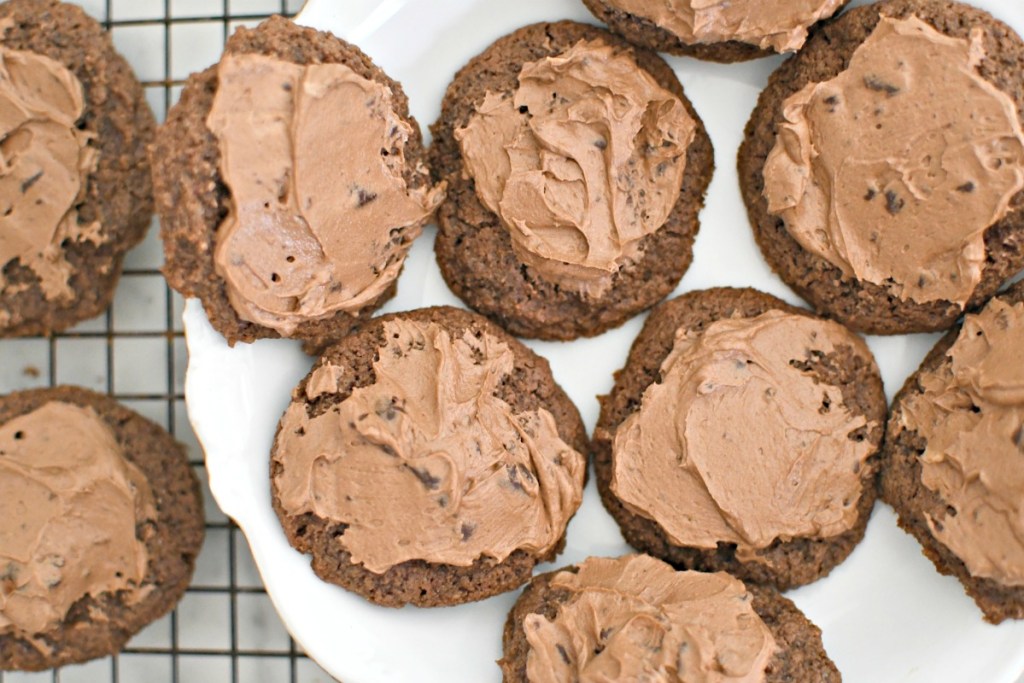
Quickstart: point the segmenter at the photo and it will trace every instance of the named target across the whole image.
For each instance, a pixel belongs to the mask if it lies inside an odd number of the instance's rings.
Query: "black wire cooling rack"
[[[207,536],[193,582],[177,609],[136,636],[120,655],[42,673],[0,672],[0,683],[257,683],[324,683],[333,680],[302,653],[283,628],[266,594],[242,534],[219,510],[209,494],[201,452],[185,412],[183,384],[187,357],[181,323],[182,298],[167,287],[159,271],[163,258],[155,218],[145,242],[130,253],[111,309],[102,316],[53,337],[0,340],[0,393],[26,388],[71,383],[104,392],[164,426],[189,447],[191,462],[204,486]],[[177,98],[187,74],[217,61],[225,38],[239,25],[254,25],[274,13],[294,16],[305,0],[80,0],[79,4],[108,28],[119,51],[131,62],[146,90],[147,98],[160,121]]]

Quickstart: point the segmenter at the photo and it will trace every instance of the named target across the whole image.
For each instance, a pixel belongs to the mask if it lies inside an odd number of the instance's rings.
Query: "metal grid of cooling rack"
[[[164,426],[188,446],[192,465],[203,484],[206,509],[206,539],[192,584],[176,610],[137,635],[120,655],[42,673],[0,672],[0,683],[249,683],[325,683],[332,679],[302,653],[286,632],[267,597],[243,536],[219,510],[209,494],[201,451],[186,417],[183,388],[186,354],[181,322],[183,300],[167,287],[161,275],[162,253],[155,219],[146,240],[128,255],[112,308],[102,316],[53,337],[0,340],[0,394],[19,389],[69,383],[104,392]],[[274,12],[294,16],[304,0],[79,0],[79,4],[107,27],[118,50],[131,62],[146,91],[147,98],[160,121],[177,98],[187,74],[205,68],[218,60],[224,40],[238,25],[254,25]]]

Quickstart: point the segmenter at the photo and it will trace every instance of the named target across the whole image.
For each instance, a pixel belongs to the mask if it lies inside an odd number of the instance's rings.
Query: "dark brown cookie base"
[[[16,392],[0,398],[0,425],[53,401],[60,401],[93,408],[112,430],[127,459],[143,473],[151,486],[157,508],[157,519],[145,544],[150,559],[143,584],[152,591],[138,603],[126,603],[127,592],[105,593],[97,597],[87,596],[75,603],[60,626],[37,637],[53,649],[46,655],[26,640],[0,633],[0,670],[41,670],[89,660],[118,652],[131,636],[172,609],[187,589],[204,536],[204,517],[199,483],[189,464],[184,447],[162,428],[104,395],[76,387],[62,387]]]
[[[126,61],[115,51],[109,34],[77,6],[50,0],[13,0],[0,4],[0,22],[9,21],[11,26],[0,32],[0,42],[5,48],[40,53],[64,65],[82,82],[86,107],[81,123],[86,130],[96,135],[93,145],[99,152],[97,168],[88,176],[85,197],[77,207],[79,224],[88,225],[98,220],[103,241],[98,245],[88,241],[71,241],[62,248],[72,271],[69,284],[74,294],[70,300],[47,299],[35,272],[18,261],[0,265],[12,291],[0,293],[0,312],[11,316],[8,322],[0,326],[0,337],[43,335],[64,330],[78,322],[99,315],[109,306],[120,274],[124,253],[143,238],[152,217],[152,191],[146,147],[152,139],[155,123],[141,86]]]
[[[608,25],[611,30],[637,45],[661,52],[721,63],[731,63],[747,61],[776,54],[773,50],[759,48],[754,45],[738,41],[702,44],[691,44],[684,42],[677,36],[645,18],[618,9],[601,0],[582,0],[595,17]]]
[[[395,607],[410,604],[427,607],[457,604],[478,600],[511,590],[528,581],[536,563],[552,561],[564,545],[564,535],[556,548],[541,557],[517,550],[502,563],[483,557],[468,568],[422,561],[408,561],[378,575],[352,562],[350,554],[342,547],[345,525],[307,513],[296,517],[290,515],[282,508],[276,488],[272,486],[273,505],[290,543],[301,552],[312,554],[312,568],[323,580],[342,586],[380,605]],[[372,364],[379,348],[384,345],[383,323],[394,318],[436,323],[454,335],[461,335],[467,330],[486,333],[502,339],[513,350],[515,371],[503,382],[499,396],[518,413],[543,408],[552,413],[561,438],[580,453],[588,453],[587,435],[577,409],[553,379],[547,362],[492,323],[479,316],[451,307],[435,307],[374,318],[357,332],[326,350],[317,367],[326,361],[345,369],[345,375],[338,383],[348,388],[343,392],[319,397],[306,405],[310,415],[318,415],[347,398],[354,389],[373,384],[375,380]],[[306,401],[304,391],[309,374],[293,392],[293,401]],[[273,482],[281,466],[272,460],[271,478]]]
[[[240,318],[228,299],[223,279],[216,272],[213,257],[217,229],[229,210],[230,194],[220,175],[220,154],[217,142],[206,123],[217,88],[217,66],[190,76],[180,98],[161,127],[151,151],[157,209],[160,215],[166,261],[164,272],[170,285],[187,297],[199,297],[214,328],[232,344],[282,336],[276,331]],[[344,63],[362,77],[387,85],[393,93],[395,110],[414,130],[404,149],[411,169],[426,157],[418,125],[408,112],[408,101],[399,83],[391,79],[358,48],[326,32],[300,27],[285,18],[273,17],[253,29],[240,28],[227,41],[224,54],[262,54],[299,64]],[[328,318],[301,323],[291,336],[303,340],[311,353],[346,334],[396,293],[394,284],[355,315],[340,312]],[[429,181],[425,174],[408,173],[405,181],[412,187],[421,187]]]
[[[662,363],[671,351],[677,328],[700,330],[714,321],[733,316],[752,317],[773,309],[808,316],[812,315],[756,290],[723,288],[692,292],[656,306],[633,345],[625,367],[616,373],[615,385],[609,396],[601,397],[601,412],[593,442],[594,463],[598,489],[605,506],[617,521],[627,542],[637,549],[664,560],[679,568],[728,572],[745,581],[769,584],[783,590],[812,582],[824,576],[845,559],[862,538],[876,497],[877,455],[872,455],[860,472],[863,489],[858,505],[858,522],[844,534],[824,539],[802,538],[776,542],[757,553],[760,561],[742,561],[736,557],[736,544],[720,543],[715,550],[675,546],[658,523],[629,511],[610,490],[613,435],[624,420],[639,408],[644,390],[657,379]],[[848,348],[841,348],[838,353],[807,363],[813,373],[822,380],[841,389],[844,406],[878,426],[857,436],[880,447],[886,418],[886,403],[880,378],[876,371]]]
[[[439,230],[435,244],[437,260],[445,280],[454,293],[468,305],[516,335],[544,339],[566,340],[598,334],[616,326],[670,294],[692,261],[692,247],[699,225],[698,218],[713,171],[714,160],[710,138],[670,67],[653,52],[633,48],[616,36],[590,25],[565,21],[530,25],[500,39],[460,70],[446,92],[440,119],[431,127],[434,141],[429,154],[434,175],[448,182],[447,199],[438,211]],[[664,226],[643,240],[639,260],[620,269],[609,292],[596,299],[588,299],[542,278],[515,255],[510,236],[498,217],[479,201],[473,180],[463,177],[464,163],[453,131],[465,125],[487,92],[513,92],[518,86],[518,75],[523,64],[563,52],[582,40],[597,40],[633,54],[635,61],[663,87],[680,98],[697,124],[696,136],[688,151],[680,196]]]
[[[927,441],[916,432],[904,428],[901,422],[904,404],[909,397],[922,392],[919,382],[921,373],[933,371],[951,361],[945,356],[962,329],[959,325],[944,336],[929,353],[919,368],[906,382],[894,400],[882,454],[882,467],[880,486],[882,499],[897,511],[899,526],[918,540],[924,553],[940,573],[955,576],[982,611],[987,621],[997,624],[1006,619],[1024,619],[1024,587],[1009,587],[990,579],[973,577],[960,558],[933,536],[926,521],[929,516],[940,522],[947,515],[947,504],[938,494],[924,486],[921,479],[922,473],[919,457],[925,450]],[[1024,302],[1024,283],[1019,283],[997,298],[1012,304]]]
[[[753,608],[768,627],[779,648],[770,662],[765,679],[765,683],[839,683],[841,679],[839,672],[825,651],[821,641],[821,631],[792,602],[770,587],[747,586],[753,597]],[[529,646],[523,626],[526,615],[539,614],[552,621],[570,596],[568,591],[551,588],[550,581],[558,571],[538,575],[523,592],[507,618],[503,634],[503,658],[498,662],[502,670],[504,683],[528,683],[526,669]]]
[[[747,125],[738,161],[740,183],[755,237],[769,265],[789,285],[820,312],[865,333],[894,334],[948,329],[964,311],[957,304],[943,301],[924,304],[900,300],[886,288],[873,283],[847,278],[831,263],[803,249],[786,230],[783,220],[769,213],[764,195],[763,165],[775,144],[784,100],[810,83],[830,80],[846,69],[855,50],[865,41],[877,24],[881,14],[899,19],[915,15],[948,36],[967,39],[974,28],[983,29],[986,57],[977,70],[983,77],[1013,98],[1020,112],[1024,112],[1024,44],[1011,28],[979,9],[946,0],[891,0],[853,9],[821,26],[797,56],[784,63],[771,77]],[[968,302],[967,310],[975,310],[991,297],[1008,277],[1024,268],[1024,191],[1012,198],[1009,213],[985,232],[987,258],[981,281]]]

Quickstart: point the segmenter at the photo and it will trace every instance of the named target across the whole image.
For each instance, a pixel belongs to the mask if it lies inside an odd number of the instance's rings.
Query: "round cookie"
[[[655,53],[631,47],[623,40],[593,26],[565,21],[527,26],[500,39],[461,69],[447,89],[440,118],[431,128],[434,137],[429,157],[435,178],[448,182],[448,195],[438,212],[439,231],[435,243],[437,262],[451,290],[474,309],[492,319],[517,336],[563,340],[595,335],[614,327],[671,293],[692,260],[692,246],[699,226],[698,217],[713,170],[713,150],[708,135],[671,69]],[[686,149],[685,162],[678,198],[667,212],[667,220],[633,246],[637,253],[626,260],[601,288],[588,295],[538,272],[537,265],[524,262],[504,221],[482,202],[455,132],[467,126],[489,93],[504,95],[516,92],[523,67],[571,50],[583,41],[610,47],[614,56],[627,55],[661,87],[680,101],[694,124],[693,138]],[[603,155],[609,147],[594,142]]]
[[[587,436],[577,409],[552,378],[547,362],[485,318],[458,309],[439,307],[377,317],[329,349],[294,391],[292,403],[280,422],[271,457],[272,502],[292,546],[311,557],[316,575],[384,606],[441,606],[477,600],[518,587],[528,580],[536,563],[552,560],[564,546],[566,525],[580,503],[586,468]]]
[[[914,290],[957,282],[954,274],[939,270],[901,281],[846,275],[839,265],[806,248],[793,236],[782,217],[769,211],[764,170],[784,125],[783,103],[813,84],[832,82],[848,69],[858,48],[876,34],[881,41],[884,22],[893,25],[920,20],[926,29],[961,41],[978,39],[985,55],[973,72],[984,82],[971,91],[1002,92],[1017,109],[1017,123],[1024,119],[1024,44],[1012,29],[977,8],[945,0],[888,0],[848,11],[820,28],[796,57],[787,61],[772,75],[748,123],[738,158],[739,179],[755,237],[767,261],[786,283],[823,314],[839,320],[860,331],[875,334],[891,334],[948,329],[964,311],[975,309],[995,293],[1002,282],[1024,266],[1024,191],[1008,197],[1008,211],[986,229],[982,221],[971,239],[968,264],[977,274],[977,285],[959,301],[923,295]],[[954,211],[914,200],[900,184],[887,189],[870,186],[863,190],[851,180],[835,186],[858,189],[857,200],[849,205],[871,217],[849,226],[879,225],[869,245],[880,235],[887,241],[909,208],[937,213],[922,224],[941,231],[969,220],[948,217]],[[921,184],[921,194],[956,207],[993,183],[966,181],[950,174],[950,189],[928,195],[930,182],[947,182],[941,172],[919,177],[913,162],[907,164],[909,182]],[[863,93],[873,94],[878,103],[871,115],[880,116],[897,107],[901,88],[865,76]],[[886,247],[887,260],[899,268],[918,267],[921,250],[911,248],[909,257],[896,255],[899,250]],[[875,246],[866,246],[855,256],[863,274],[876,267]],[[925,165],[943,156],[923,147],[915,152]],[[825,98],[830,114],[843,113],[841,98]],[[995,171],[1003,167],[1003,159],[991,159]],[[814,99],[806,111],[830,121],[816,112]],[[967,110],[958,119],[965,121],[975,117]],[[973,276],[961,278],[960,282],[974,282]],[[876,134],[862,127],[864,137]],[[876,129],[887,135],[879,122]],[[817,180],[808,187],[819,188]]]
[[[68,485],[106,460],[81,460],[91,444],[114,443],[123,455],[112,454],[130,473],[127,489],[116,488],[117,470],[89,485],[104,486],[104,506],[87,508],[97,496],[78,493],[73,506],[62,507],[63,515],[49,518],[48,525],[60,525],[61,537],[80,541],[110,524],[130,524],[115,505],[117,491],[127,490],[135,508],[135,531],[130,543],[145,548],[134,568],[142,578],[141,585],[123,574],[131,564],[94,567],[90,575],[100,581],[117,566],[124,570],[116,576],[121,588],[60,597],[70,608],[62,615],[59,610],[50,615],[55,625],[40,632],[12,631],[6,624],[26,617],[26,603],[34,610],[41,604],[34,576],[42,577],[53,602],[64,585],[87,581],[81,567],[68,566],[64,559],[74,556],[80,559],[89,550],[74,546],[63,547],[64,554],[46,554],[43,564],[4,564],[0,546],[0,582],[5,584],[0,606],[0,670],[42,670],[117,653],[133,635],[172,609],[188,587],[205,533],[200,487],[182,446],[162,428],[107,397],[82,388],[65,386],[23,391],[0,397],[0,467],[5,477],[16,476],[37,457],[46,457],[46,473],[56,472],[55,459],[75,460],[74,468],[52,478],[51,498],[76,489]],[[112,532],[103,539],[102,548],[89,555],[93,560],[119,557],[119,537]],[[76,439],[75,449],[56,454],[46,446],[70,435],[95,435],[100,428],[98,440]],[[36,549],[61,550],[40,526]],[[25,485],[4,493],[5,502],[23,492],[35,501],[34,485]],[[8,520],[25,513],[25,502],[16,502]],[[43,504],[29,508],[33,514],[54,513]],[[57,431],[34,439],[36,429],[44,430],[51,424]],[[23,578],[25,568],[34,569],[28,580]],[[73,429],[71,420],[88,419]],[[2,534],[10,544],[16,533]],[[41,520],[34,518],[21,523],[34,525]]]
[[[440,200],[440,190],[430,187],[421,135],[400,84],[389,77],[359,49],[329,33],[301,27],[282,17],[272,17],[253,29],[239,28],[228,40],[220,63],[188,78],[180,99],[161,127],[152,150],[155,192],[166,259],[164,271],[170,285],[186,296],[199,297],[213,326],[232,344],[282,336],[302,339],[311,352],[342,336],[391,297],[408,248]],[[406,222],[391,222],[414,194],[424,214]],[[245,121],[246,111],[264,111],[263,120]],[[361,135],[340,135],[338,125]],[[221,257],[219,249],[230,239]],[[376,180],[380,185],[359,185]]]
[[[766,627],[777,648],[765,667],[764,683],[823,683],[841,681],[840,674],[823,648],[820,630],[789,600],[770,587],[744,584],[730,577],[724,582],[731,588],[734,581],[745,591],[753,612]],[[503,636],[504,657],[498,662],[502,669],[504,683],[528,683],[527,663],[532,648],[524,625],[529,616],[535,625],[537,618],[556,623],[565,607],[572,604],[574,595],[586,595],[558,584],[559,576],[567,578],[566,573],[579,575],[581,567],[597,564],[605,571],[617,564],[643,562],[643,568],[634,570],[639,575],[654,573],[663,574],[670,567],[647,556],[625,556],[616,560],[589,559],[580,565],[539,575],[532,580],[517,601],[506,621]],[[588,660],[588,666],[596,668],[601,653],[619,639],[618,646],[628,636],[622,632],[623,626],[616,624],[599,634],[599,647]],[[563,646],[558,655],[565,651],[564,661],[575,661],[572,649]],[[703,630],[699,637],[709,637],[706,623],[696,627]],[[645,603],[656,609],[664,606],[649,602],[649,587]],[[708,580],[720,575],[702,575],[698,577]],[[701,655],[710,660],[715,658],[701,650]],[[703,617],[710,617],[713,612],[705,609]],[[634,593],[623,590],[628,597]]]
[[[40,335],[61,331],[108,308],[121,272],[124,253],[142,239],[152,216],[152,191],[146,146],[152,139],[155,122],[140,85],[125,59],[115,51],[109,34],[78,6],[50,0],[12,0],[0,4],[0,48],[12,61],[4,63],[8,129],[4,129],[6,169],[0,189],[5,208],[0,227],[0,337]],[[36,90],[15,90],[25,76],[47,83]],[[51,135],[44,153],[30,142]],[[11,68],[22,74],[13,79],[8,72]]]
[[[719,288],[689,293],[656,306],[632,347],[625,367],[617,373],[612,393],[601,398],[601,412],[594,438],[594,462],[600,496],[630,545],[681,568],[729,572],[745,581],[771,584],[782,590],[815,581],[841,562],[861,540],[876,497],[877,452],[884,432],[886,404],[878,369],[865,343],[844,328],[755,290]],[[653,507],[659,501],[670,501],[680,517]],[[802,441],[775,429],[785,419]],[[774,330],[801,329],[793,338],[772,336]],[[639,480],[631,476],[637,457],[644,463]],[[702,429],[701,415],[724,430]],[[673,387],[680,389],[678,403],[671,403]],[[657,424],[676,426],[660,435]],[[757,497],[764,490],[777,491],[766,499]],[[679,465],[680,456],[698,470]],[[740,409],[742,418],[723,416]],[[653,482],[673,488],[664,493]],[[836,485],[825,493],[813,488]]]
[[[1021,329],[1024,318],[1024,284],[1019,283],[993,299],[978,315],[971,315],[939,341],[894,399],[882,455],[881,496],[897,510],[899,525],[920,542],[924,553],[942,574],[955,576],[991,623],[1024,618],[1024,546],[1020,541],[1020,459],[1024,446],[1024,398],[1021,394]],[[969,482],[952,473],[951,466],[978,475]],[[976,343],[987,345],[980,354]]]
[[[740,62],[767,56],[780,52],[793,52],[799,49],[806,38],[806,30],[814,30],[814,24],[840,11],[850,0],[829,0],[817,3],[821,7],[814,7],[793,37],[791,29],[777,38],[777,43],[771,35],[751,36],[745,40],[719,38],[714,40],[690,38],[689,33],[684,37],[652,20],[652,15],[623,9],[619,0],[582,0],[588,9],[600,20],[631,42],[656,51],[722,63]],[[731,6],[753,5],[762,8],[770,4],[764,0],[752,0],[747,2],[731,3]],[[722,7],[707,8],[709,24],[715,24],[712,13],[722,11]],[[781,5],[789,0],[783,0],[772,4]],[[804,2],[801,10],[805,11],[808,3]]]

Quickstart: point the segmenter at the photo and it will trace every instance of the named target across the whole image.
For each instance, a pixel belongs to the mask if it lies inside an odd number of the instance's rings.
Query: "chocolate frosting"
[[[68,281],[72,271],[61,245],[66,240],[88,240],[98,244],[101,240],[98,223],[79,226],[76,206],[85,198],[89,175],[96,167],[98,152],[90,145],[93,135],[76,127],[85,107],[82,83],[64,65],[43,55],[0,47],[0,211],[0,291],[13,294],[13,285],[6,281],[3,271],[12,261],[30,269],[38,278],[43,295],[48,299],[68,299],[73,294]]]
[[[505,342],[488,334],[454,336],[438,324],[395,319],[383,323],[384,342],[373,365],[374,383],[354,389],[346,399],[312,418],[304,400],[294,401],[282,418],[275,450],[275,490],[282,509],[289,515],[311,514],[347,526],[338,540],[351,555],[351,561],[379,574],[410,559],[467,567],[482,556],[502,561],[518,548],[541,556],[555,547],[581,501],[586,459],[560,438],[553,416],[545,408],[517,413],[496,394],[514,369],[514,354]],[[308,401],[339,392],[343,370],[326,362],[313,372],[305,387]]]
[[[780,52],[793,52],[799,50],[806,40],[810,26],[832,15],[840,9],[845,0],[604,0],[605,4],[631,14],[644,18],[676,36],[683,42],[689,45],[737,41]]]
[[[905,428],[916,431],[928,444],[920,458],[922,483],[947,503],[946,515],[926,517],[933,535],[961,559],[973,576],[991,579],[1008,586],[1024,586],[1024,426],[1024,303],[1011,304],[995,298],[978,315],[968,315],[956,340],[946,354],[948,360],[935,369],[921,374],[917,383],[922,391],[909,394],[903,405],[901,421]]]
[[[55,401],[0,425],[0,633],[28,639],[45,651],[46,645],[35,636],[57,628],[78,599],[126,590],[123,600],[128,603],[142,599],[150,590],[142,586],[149,560],[141,526],[157,519],[154,497],[146,477],[125,458],[110,428],[92,408]]]
[[[527,657],[527,677],[531,683],[555,683],[633,681],[656,683],[758,683],[766,679],[766,669],[777,648],[769,628],[752,608],[751,597],[742,582],[724,573],[677,571],[664,562],[643,554],[612,559],[590,558],[578,566],[578,572],[561,571],[550,580],[551,589],[568,591],[569,596],[552,621],[540,614],[528,614],[522,624],[530,647]]]
[[[218,85],[207,123],[219,144],[221,177],[231,193],[230,210],[217,232],[214,256],[216,272],[224,279],[229,299],[240,318],[290,335],[301,322],[321,319],[342,311],[353,313],[377,300],[398,277],[409,247],[444,196],[441,188],[409,186],[406,177],[411,170],[403,151],[414,129],[395,110],[394,97],[388,85],[364,78],[344,64],[296,64],[260,54],[225,55],[218,67]],[[413,172],[426,173],[418,165]]]
[[[785,101],[777,141],[763,168],[769,211],[783,218],[788,231],[802,247],[840,268],[845,275],[884,286],[901,299],[919,302],[948,301],[966,305],[981,277],[986,258],[984,232],[1006,214],[1011,198],[1024,188],[1024,134],[1012,97],[981,77],[976,68],[984,56],[981,28],[973,29],[970,40],[947,37],[918,18],[894,19],[883,16],[874,31],[854,52],[848,68],[830,81],[809,84]]]
[[[510,96],[489,92],[464,127],[456,130],[467,172],[482,203],[498,216],[509,231],[516,255],[546,279],[593,298],[607,292],[619,267],[639,257],[641,240],[664,225],[679,196],[689,146],[695,136],[696,124],[678,97],[663,88],[628,55],[598,41],[581,41],[564,53],[524,64],[518,76],[518,89]]]
[[[755,551],[776,541],[802,537],[825,538],[840,534],[855,526],[862,485],[858,471],[874,448],[868,440],[853,438],[855,432],[876,426],[844,405],[841,390],[818,379],[805,365],[821,354],[826,357],[842,347],[849,347],[867,363],[875,364],[864,342],[838,323],[775,310],[754,317],[717,320],[700,331],[678,329],[672,350],[661,366],[660,379],[645,390],[640,407],[622,422],[614,434],[611,489],[631,512],[657,522],[676,545],[712,549],[719,543],[734,543],[742,559],[756,559]]]

